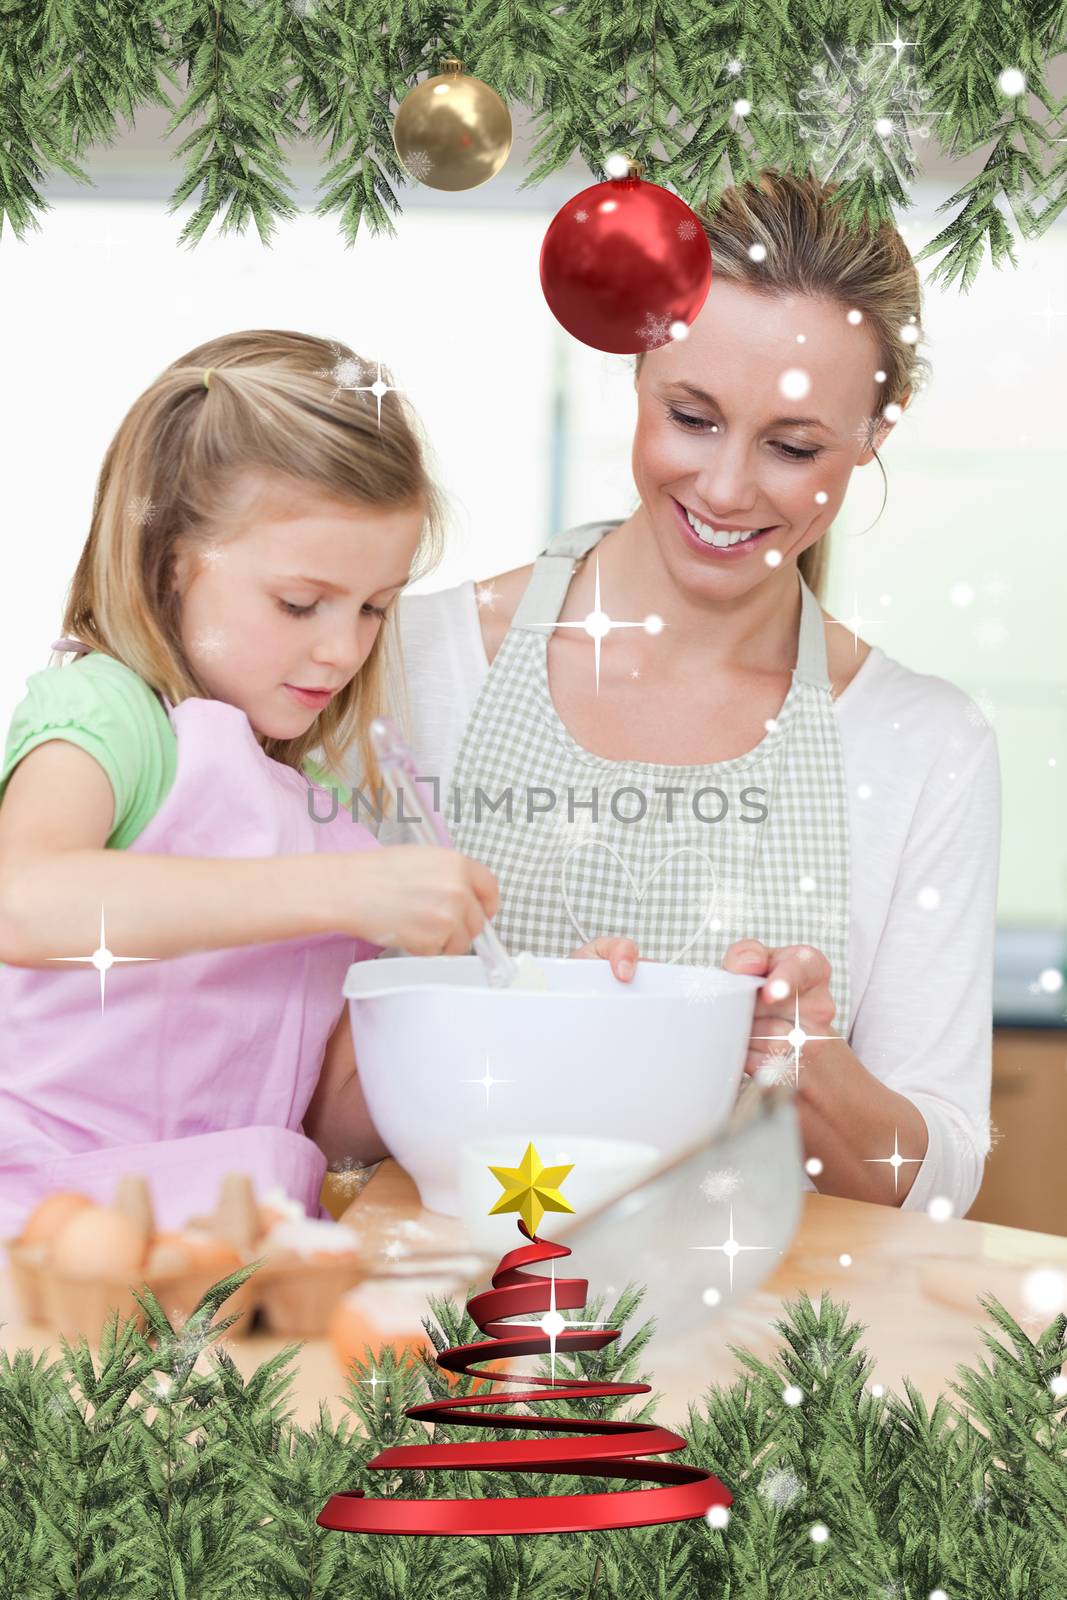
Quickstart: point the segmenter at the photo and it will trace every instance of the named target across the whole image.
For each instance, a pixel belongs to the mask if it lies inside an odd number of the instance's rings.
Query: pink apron
[[[106,972],[105,1001],[101,1012],[100,971],[89,962],[58,962],[46,969],[0,968],[0,1239],[17,1233],[29,1211],[52,1189],[81,1191],[100,1203],[111,1203],[120,1175],[142,1172],[149,1182],[158,1227],[170,1229],[215,1208],[220,1181],[228,1172],[249,1172],[259,1199],[278,1185],[316,1217],[327,1215],[318,1202],[327,1160],[300,1126],[320,1073],[325,1047],[345,1004],[341,988],[350,963],[378,956],[381,946],[341,933],[329,933],[148,961],[115,962]],[[162,699],[177,737],[177,774],[160,808],[128,849],[137,853],[233,858],[377,849],[375,836],[341,809],[331,821],[332,797],[300,772],[264,755],[244,711],[226,702],[190,697],[176,707]],[[52,648],[75,648],[66,639]]]

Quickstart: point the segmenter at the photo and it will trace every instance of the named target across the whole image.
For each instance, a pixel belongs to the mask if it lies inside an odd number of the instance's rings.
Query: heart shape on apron
[[[680,846],[664,855],[648,875],[640,889],[631,871],[616,848],[605,840],[586,840],[574,845],[564,858],[560,868],[560,885],[563,904],[582,944],[590,943],[592,936],[583,930],[576,917],[567,886],[567,870],[572,859],[583,850],[603,850],[613,857],[627,879],[632,893],[638,904],[642,902],[651,884],[669,862],[678,856],[691,855],[706,863],[710,876],[706,908],[695,931],[681,948],[667,960],[666,964],[673,964],[695,945],[707,927],[715,911],[714,893],[716,882],[715,868],[707,854],[693,846]],[[642,940],[633,934],[638,944],[639,953],[644,954]],[[616,929],[615,934],[623,934],[630,930]]]

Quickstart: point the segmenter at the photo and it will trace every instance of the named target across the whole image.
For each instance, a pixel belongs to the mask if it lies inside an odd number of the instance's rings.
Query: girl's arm
[[[322,1150],[330,1164],[350,1158],[358,1165],[368,1165],[387,1157],[389,1153],[372,1121],[363,1096],[354,1051],[348,1008],[346,1003],[327,1045],[319,1080],[303,1119],[303,1130]]]
[[[0,961],[14,966],[48,968],[51,958],[96,950],[103,907],[107,947],[119,955],[167,958],[187,953],[339,931],[345,924],[345,912],[338,915],[335,858],[328,853],[240,859],[141,854],[104,848],[113,824],[114,796],[104,769],[83,748],[58,738],[35,747],[14,769],[0,805]]]

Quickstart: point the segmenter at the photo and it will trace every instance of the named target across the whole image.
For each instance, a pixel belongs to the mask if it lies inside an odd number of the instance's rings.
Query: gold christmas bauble
[[[461,191],[475,188],[495,176],[508,157],[512,141],[512,123],[507,106],[489,85],[462,72],[462,63],[456,58],[444,59],[441,73],[424,81],[403,98],[392,126],[395,149],[405,168],[418,182],[443,191]]]

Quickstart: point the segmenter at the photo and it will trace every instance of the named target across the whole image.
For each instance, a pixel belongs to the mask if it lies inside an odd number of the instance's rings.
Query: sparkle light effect
[[[376,1392],[377,1385],[382,1385],[388,1393],[388,1386],[380,1376],[376,1367],[372,1367],[372,1377],[368,1379],[356,1380],[359,1383],[371,1387],[373,1396]]]
[[[100,925],[100,946],[89,955],[72,956],[46,959],[55,961],[90,962],[100,973],[101,1015],[104,1011],[106,975],[111,966],[117,962],[154,961],[161,958],[116,956],[106,946],[104,907],[102,902]]]
[[[852,615],[846,619],[828,619],[835,625],[839,625],[844,627],[853,634],[854,642],[854,654],[858,653],[858,630],[859,626],[884,625],[886,619],[865,619],[858,612],[858,598],[854,595],[854,610]]]
[[[893,1167],[894,1193],[898,1193],[898,1184],[899,1168],[906,1163],[921,1165],[925,1158],[905,1158],[900,1155],[898,1142],[899,1130],[895,1127],[894,1134],[894,1151],[891,1156],[883,1158],[863,1158],[866,1162],[874,1164],[889,1164]]]
[[[484,1087],[486,1099],[485,1103],[488,1110],[490,1089],[497,1084],[511,1083],[515,1080],[508,1080],[492,1077],[488,1053],[485,1059],[485,1071],[482,1077],[478,1079],[467,1079],[459,1081],[468,1084],[477,1084]]]
[[[804,1045],[811,1041],[826,1041],[840,1038],[837,1034],[828,1036],[810,1035],[802,1028],[799,1018],[799,994],[795,997],[794,1012],[794,1025],[785,1036],[774,1035],[768,1036],[751,1035],[751,1038],[769,1040],[779,1046],[787,1042],[793,1050],[794,1082],[795,1086],[799,1086],[799,1070],[801,1063],[801,1053]]]
[[[569,1329],[604,1327],[610,1325],[604,1320],[583,1320],[567,1318],[556,1308],[554,1264],[554,1259],[550,1264],[550,1308],[539,1320],[530,1322],[506,1320],[505,1326],[509,1328],[534,1328],[550,1340],[550,1365],[551,1379],[555,1381],[556,1342],[560,1334]]]
[[[741,1251],[764,1250],[769,1250],[773,1247],[741,1244],[736,1239],[734,1235],[734,1227],[733,1208],[731,1203],[729,1210],[729,1237],[722,1245],[712,1245],[690,1246],[693,1250],[720,1252],[727,1256],[729,1264],[730,1289],[733,1293],[733,1279],[734,1259]]]
[[[599,694],[600,652],[602,639],[614,629],[625,628],[641,628],[651,635],[658,635],[665,626],[662,618],[655,614],[650,614],[641,621],[620,621],[611,618],[602,608],[599,569],[599,555],[596,556],[595,567],[594,609],[583,619],[567,622],[531,623],[527,625],[534,628],[582,628],[594,641],[596,693]]]
[[[358,382],[365,374],[364,364],[358,359],[347,355],[335,344],[331,344],[336,359],[332,368],[319,370],[318,375],[332,379],[335,386],[331,398],[335,399],[341,389],[375,394],[377,406],[377,419],[379,431],[381,427],[381,397],[390,392],[404,393],[395,386],[384,384],[381,375],[381,362],[377,361],[377,376],[374,383],[367,385]]]

